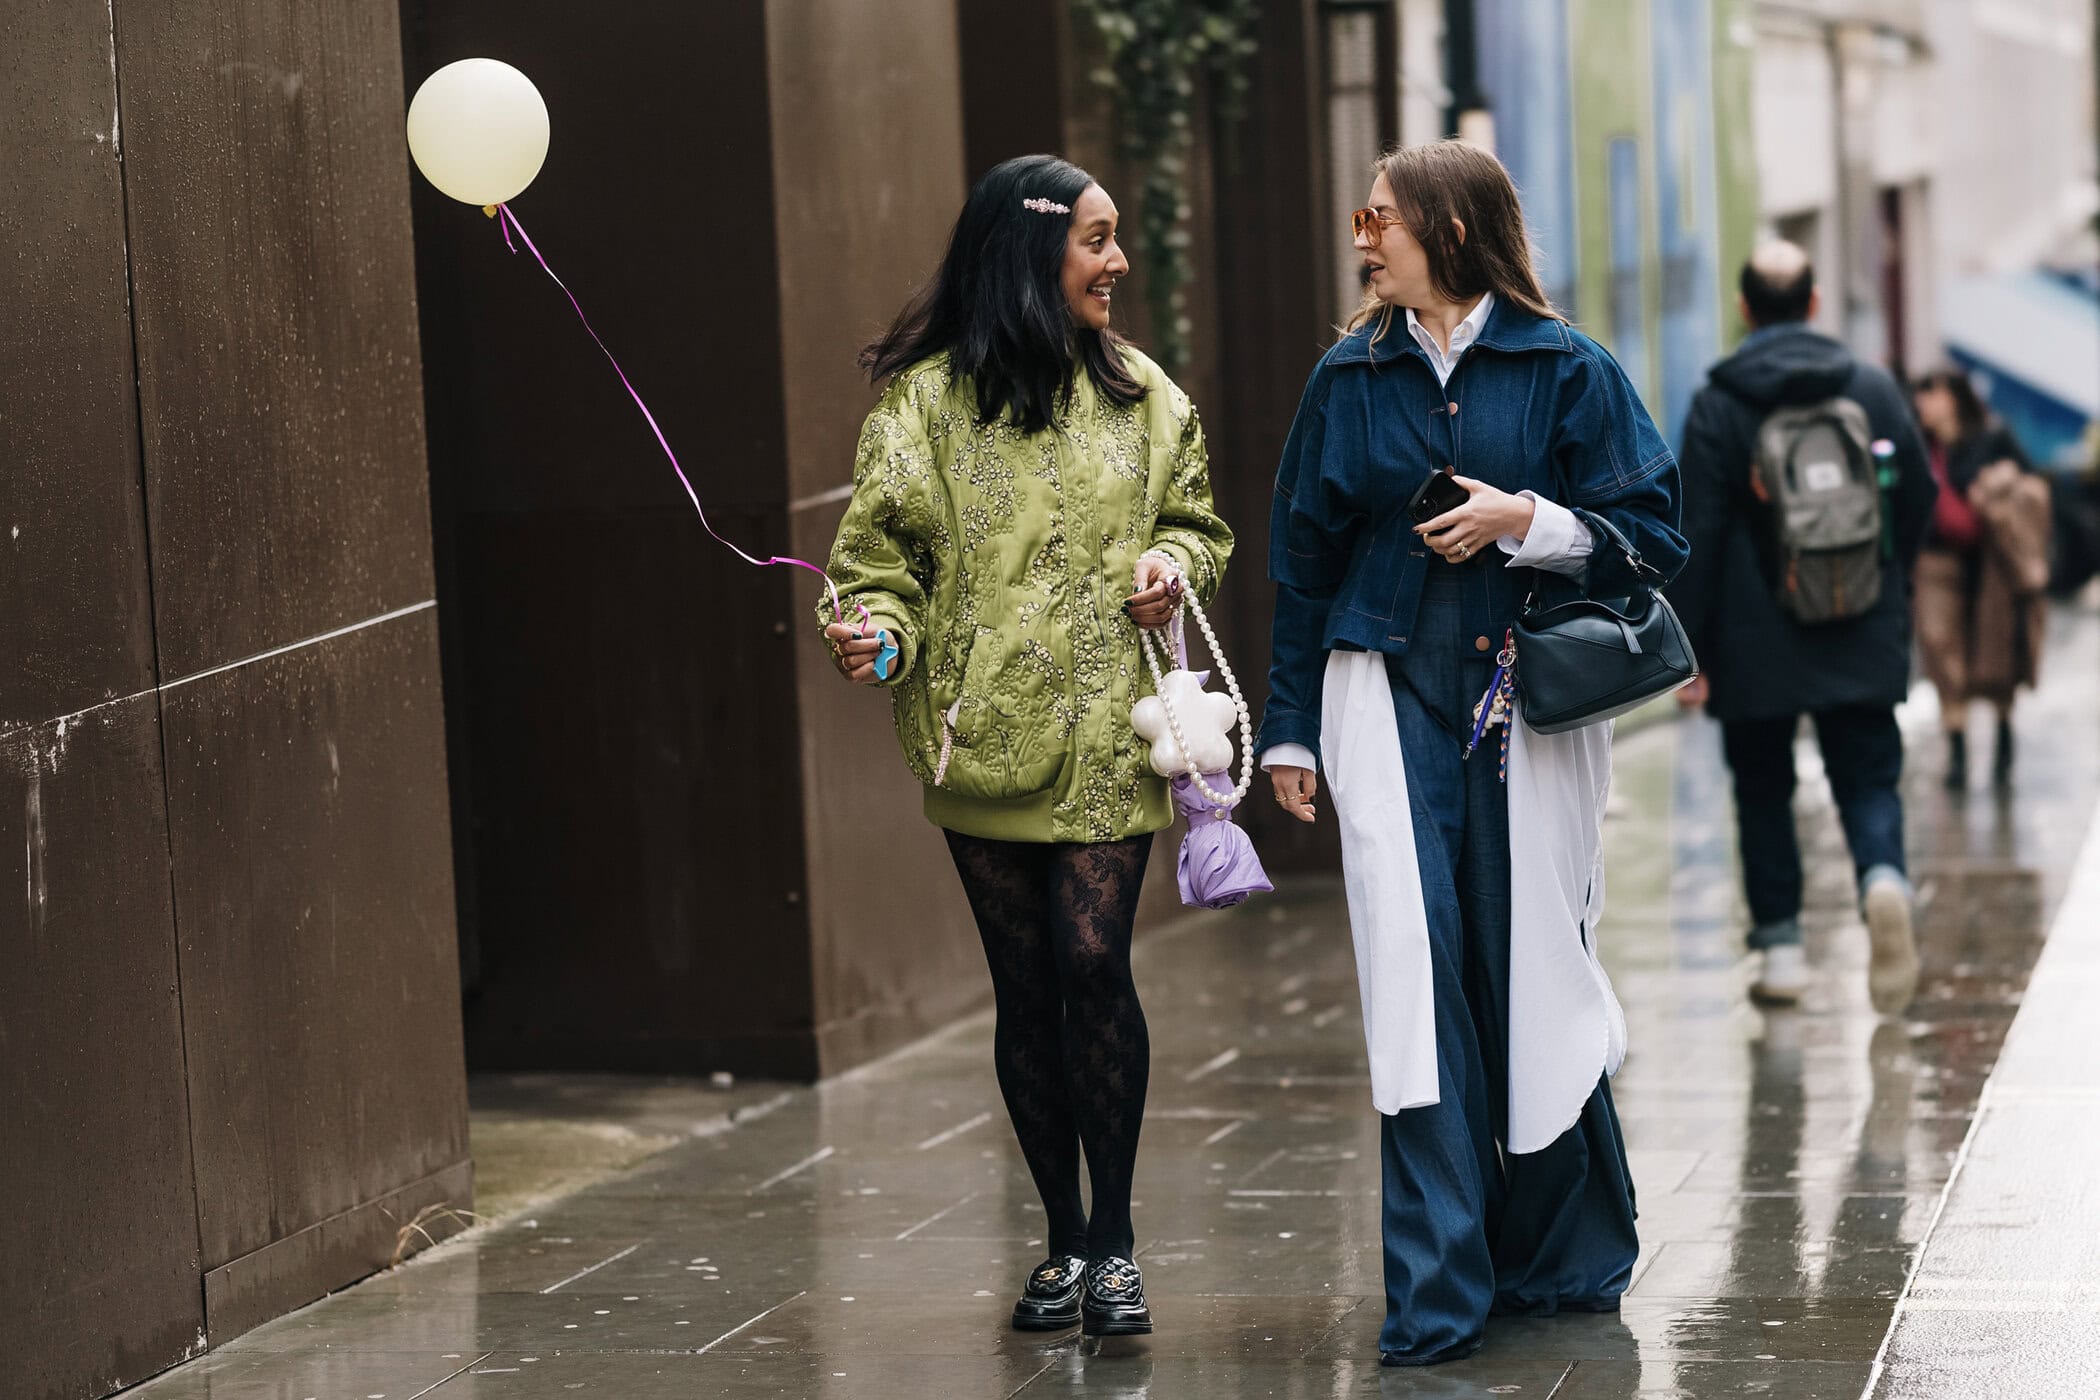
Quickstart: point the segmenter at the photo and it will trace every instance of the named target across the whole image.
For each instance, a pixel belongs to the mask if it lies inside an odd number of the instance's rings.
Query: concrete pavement
[[[1747,1004],[1730,816],[1715,731],[1703,721],[1655,726],[1621,743],[1610,827],[1610,902],[1601,943],[1632,1023],[1632,1050],[1616,1088],[1633,1159],[1645,1249],[1621,1315],[1495,1322],[1478,1357],[1432,1370],[1381,1370],[1376,1142],[1338,882],[1306,878],[1241,910],[1187,919],[1142,943],[1137,970],[1152,1026],[1154,1066],[1135,1217],[1158,1333],[1102,1345],[1011,1333],[1004,1324],[1014,1290],[1041,1254],[1040,1215],[992,1083],[988,1016],[817,1088],[766,1092],[763,1106],[594,1185],[473,1232],[138,1389],[149,1400],[643,1396],[1032,1397],[1422,1396],[1651,1397],[2067,1396],[2100,1393],[2100,1365],[2075,1339],[2100,1334],[2100,1193],[2089,1147],[2100,1065],[2085,1013],[2100,985],[2100,845],[2086,845],[2100,779],[2100,617],[2061,616],[2044,689],[2022,712],[2022,765],[2014,797],[1942,794],[1929,705],[1906,715],[1919,737],[1907,782],[1925,978],[1910,1013],[1884,1022],[1867,1006],[1864,943],[1835,821],[1806,749],[1800,821],[1812,858],[1808,942],[1818,982],[1799,1010],[1762,1012]],[[2028,1008],[1999,1079],[1990,1076],[2023,998]],[[2027,984],[2053,920],[2058,928],[2031,997]]]

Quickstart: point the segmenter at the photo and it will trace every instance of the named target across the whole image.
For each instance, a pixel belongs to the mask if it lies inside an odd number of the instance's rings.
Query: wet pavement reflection
[[[1381,1370],[1374,1343],[1382,1316],[1375,1136],[1339,882],[1296,878],[1276,897],[1159,931],[1138,955],[1155,1057],[1135,1213],[1157,1334],[1099,1344],[1008,1331],[1012,1293],[1043,1251],[1041,1212],[997,1101],[987,1016],[783,1102],[733,1129],[685,1143],[603,1183],[447,1244],[404,1267],[256,1331],[134,1393],[148,1397],[733,1397],[1265,1396],[1840,1397],[1981,1393],[1957,1369],[1978,1314],[1932,1309],[1921,1284],[1916,1355],[1882,1350],[2086,833],[2100,776],[2093,678],[2100,673],[2100,618],[2061,618],[2048,686],[2027,708],[2016,796],[1943,794],[1931,710],[1908,712],[1910,841],[1921,898],[1922,991],[1905,1018],[1877,1019],[1866,1002],[1866,949],[1840,836],[1811,748],[1803,750],[1800,822],[1811,874],[1806,923],[1817,983],[1798,1010],[1760,1010],[1747,1003],[1731,818],[1716,729],[1703,720],[1661,724],[1621,741],[1608,835],[1611,888],[1602,948],[1631,1020],[1632,1050],[1616,1088],[1638,1188],[1644,1251],[1620,1315],[1496,1321],[1476,1358],[1428,1370]],[[1960,1294],[1965,1229],[1989,1243],[1988,1212],[1962,1215],[1957,1191],[1934,1238],[1955,1250],[1937,1297]],[[2098,1281],[2088,1239],[2061,1243],[2089,1307]],[[2048,1152],[2045,1119],[2000,1164]]]

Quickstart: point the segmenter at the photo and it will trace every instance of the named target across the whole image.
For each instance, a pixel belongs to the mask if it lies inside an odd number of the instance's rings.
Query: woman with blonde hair
[[[1616,1310],[1637,1256],[1633,1187],[1607,1080],[1624,1053],[1625,1023],[1594,950],[1602,899],[1601,814],[1609,777],[1609,723],[1543,736],[1523,724],[1522,661],[1514,704],[1498,688],[1498,660],[1513,653],[1515,619],[1528,594],[1626,598],[1682,566],[1677,465],[1619,365],[1554,311],[1539,285],[1516,189],[1495,157],[1455,141],[1400,149],[1377,162],[1368,206],[1354,215],[1354,240],[1369,272],[1366,305],[1312,372],[1282,456],[1272,511],[1270,570],[1277,587],[1271,696],[1257,745],[1283,807],[1310,822],[1321,768],[1338,810],[1375,1105],[1383,1118],[1384,1363],[1410,1366],[1461,1358],[1480,1347],[1489,1314]],[[1456,507],[1410,515],[1409,504],[1435,489]]]

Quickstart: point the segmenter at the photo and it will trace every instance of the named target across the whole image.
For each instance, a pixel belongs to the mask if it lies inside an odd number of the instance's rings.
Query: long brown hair
[[[1403,224],[1425,250],[1432,286],[1446,300],[1462,303],[1491,292],[1498,300],[1542,318],[1565,319],[1552,305],[1535,272],[1533,250],[1517,191],[1505,167],[1490,153],[1454,138],[1392,149],[1374,164],[1373,175],[1382,175],[1393,191]],[[1353,331],[1380,316],[1389,317],[1393,307],[1368,293],[1345,329]],[[1465,229],[1463,239],[1453,221]]]

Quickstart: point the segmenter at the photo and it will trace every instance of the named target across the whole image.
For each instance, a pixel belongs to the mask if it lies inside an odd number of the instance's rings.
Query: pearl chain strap
[[[1140,628],[1141,649],[1154,680],[1155,693],[1160,700],[1172,734],[1195,787],[1220,810],[1231,810],[1252,788],[1254,762],[1251,715],[1233,671],[1220,646],[1206,614],[1175,560],[1157,553],[1146,557],[1167,561],[1182,581],[1181,601],[1194,614],[1207,647],[1223,678],[1236,710],[1241,739],[1241,774],[1238,784],[1228,796],[1211,789],[1191,755],[1178,717],[1164,690],[1161,663],[1155,649],[1166,656],[1170,668],[1173,659],[1166,642],[1158,633]],[[1177,615],[1170,626],[1179,628],[1182,619]]]

